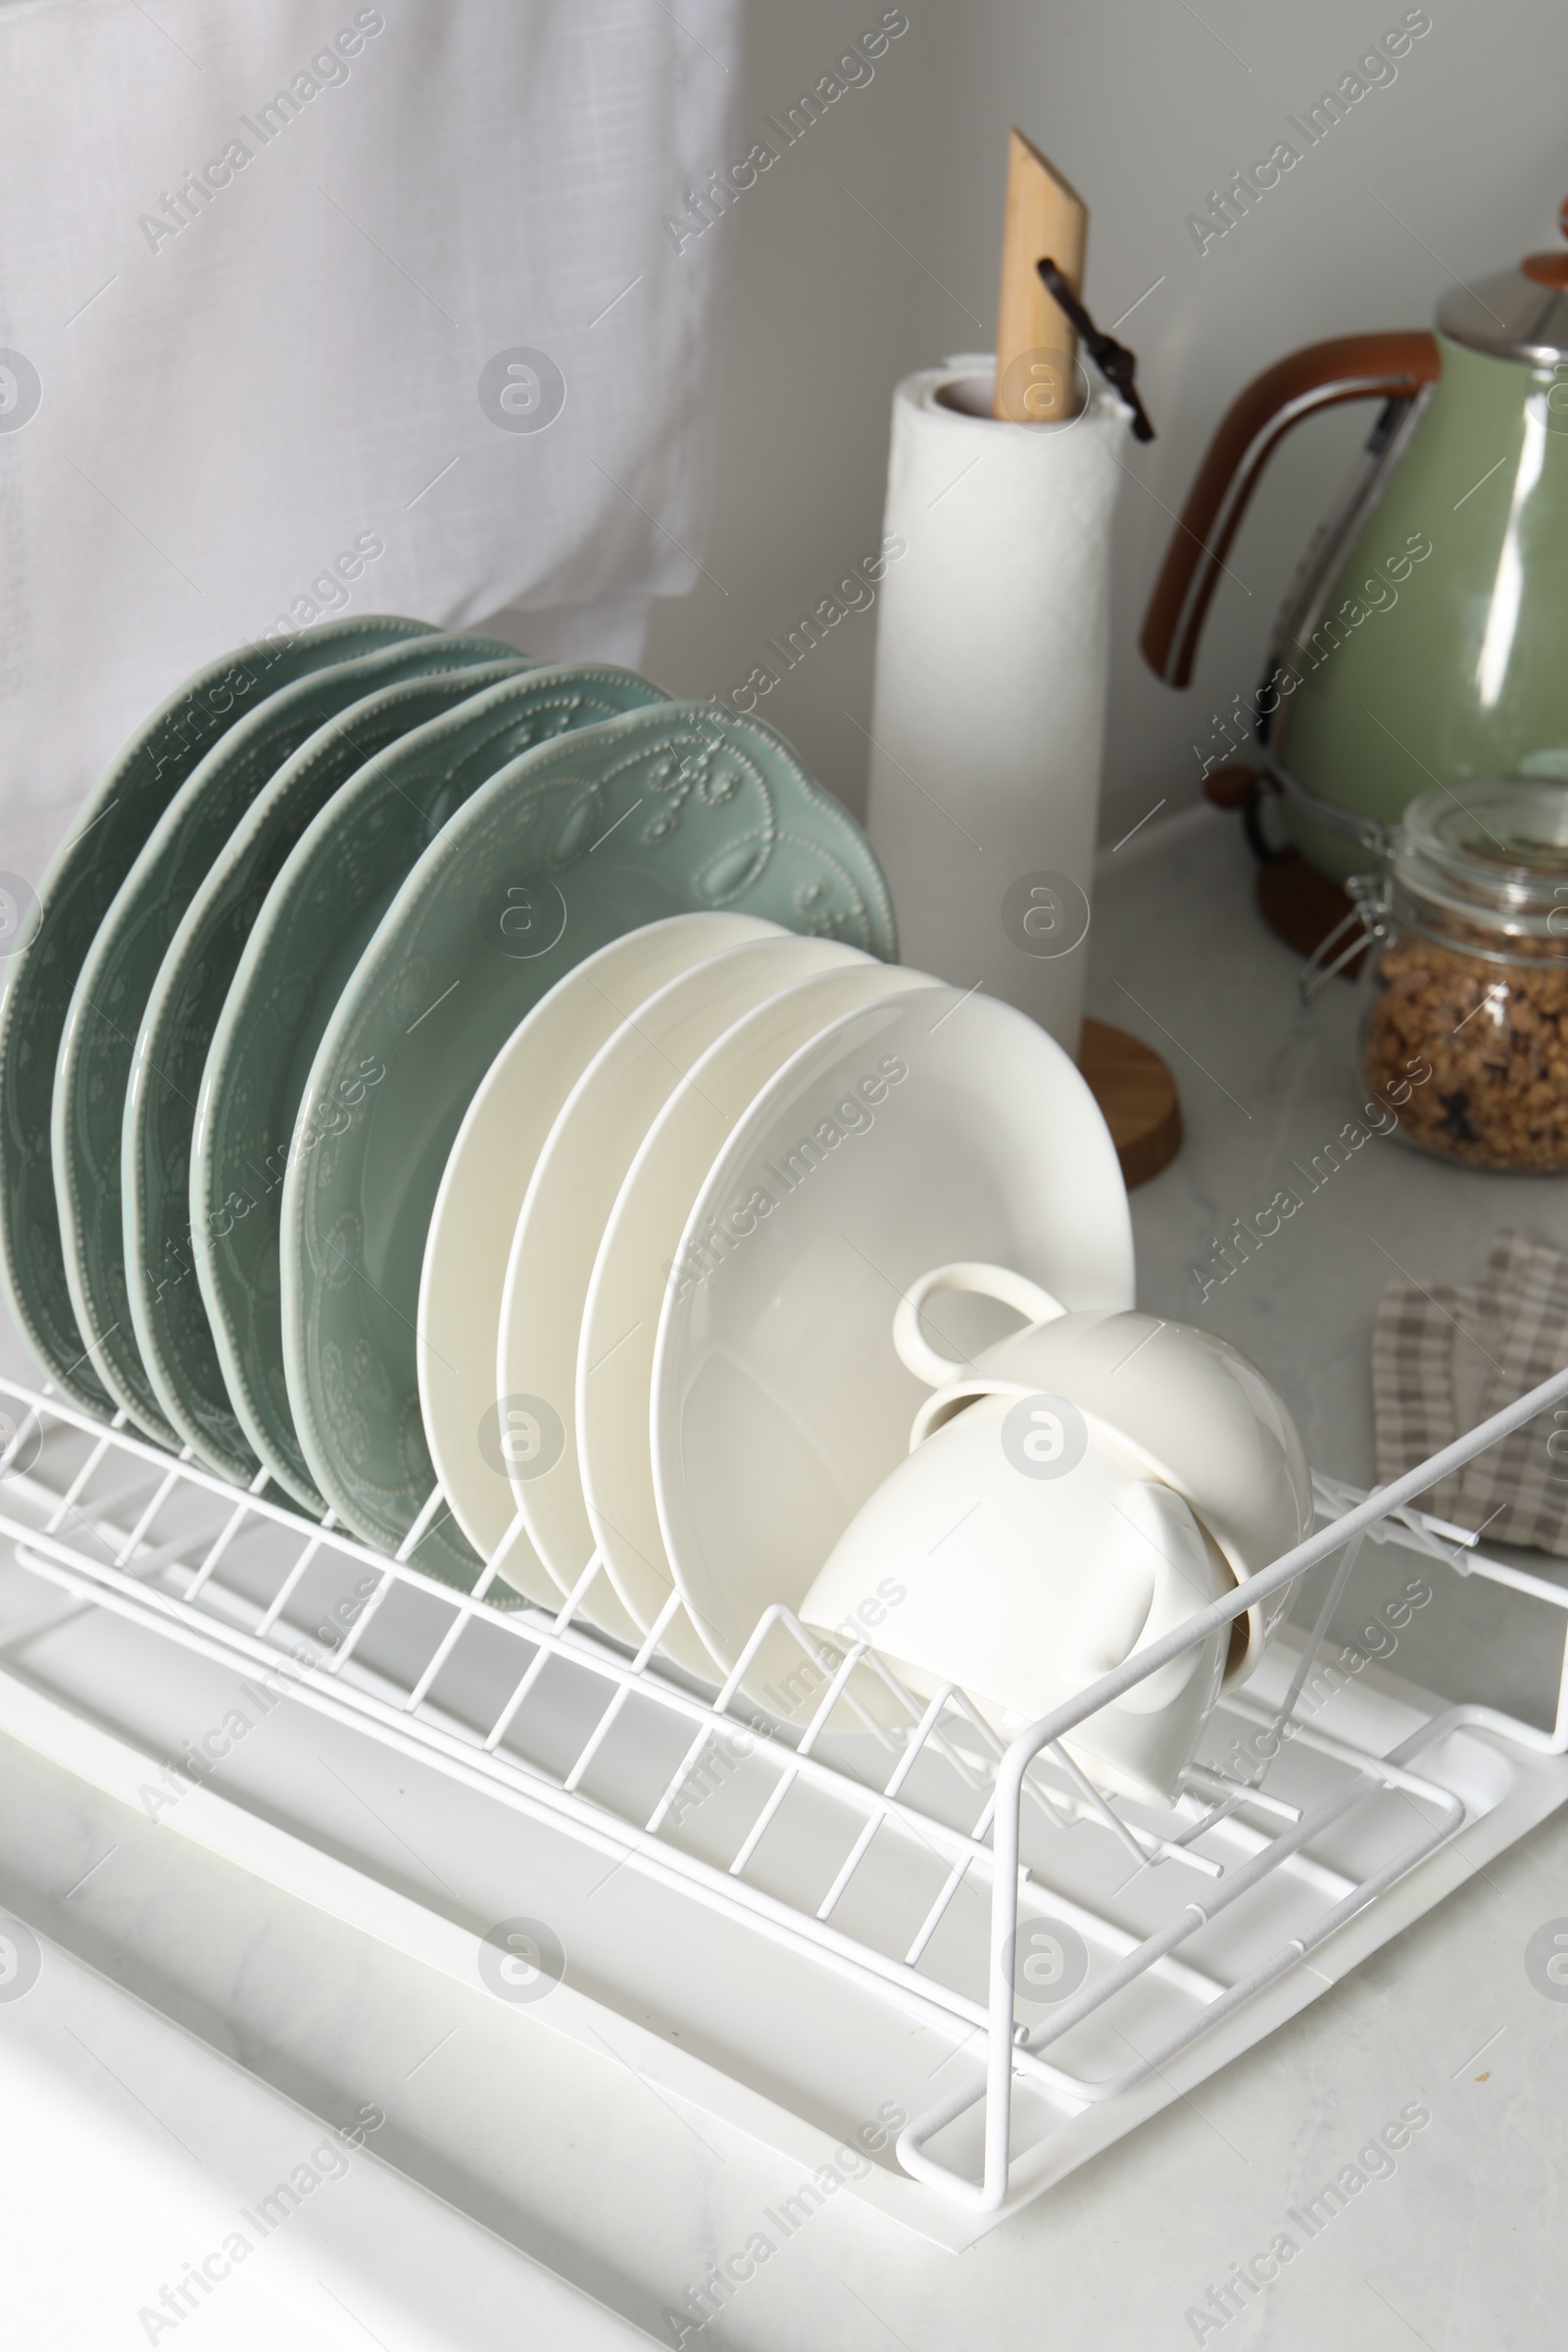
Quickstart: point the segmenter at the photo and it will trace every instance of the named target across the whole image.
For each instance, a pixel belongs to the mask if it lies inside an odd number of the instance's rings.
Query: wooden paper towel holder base
[[[1110,1130],[1128,1190],[1146,1183],[1171,1162],[1182,1145],[1183,1128],[1178,1090],[1170,1068],[1156,1052],[1120,1028],[1086,1016],[1082,1026],[1079,1064]]]

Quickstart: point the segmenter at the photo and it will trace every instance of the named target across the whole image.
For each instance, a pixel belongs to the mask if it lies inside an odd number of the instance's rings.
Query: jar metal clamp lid
[[[1370,939],[1381,939],[1396,908],[1403,930],[1451,942],[1456,927],[1464,932],[1468,955],[1501,963],[1568,955],[1568,784],[1553,780],[1507,777],[1439,787],[1412,800],[1398,828],[1361,828],[1356,835],[1385,859],[1383,871],[1349,878],[1350,912],[1322,942],[1298,980],[1301,1002],[1308,1004]],[[1313,815],[1325,813],[1327,805],[1313,802]]]

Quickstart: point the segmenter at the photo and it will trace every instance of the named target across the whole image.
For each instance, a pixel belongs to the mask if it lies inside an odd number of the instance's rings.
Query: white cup
[[[1009,1269],[972,1262],[937,1267],[907,1291],[894,1318],[894,1344],[904,1363],[936,1391],[916,1416],[909,1440],[913,1448],[982,1396],[1059,1393],[1119,1437],[1144,1465],[1144,1475],[1168,1486],[1184,1498],[1240,1582],[1246,1582],[1305,1538],[1313,1526],[1310,1469],[1292,1416],[1261,1371],[1234,1346],[1204,1331],[1132,1310],[1065,1310],[1048,1292]],[[926,1337],[920,1320],[942,1293],[978,1292],[1033,1320],[966,1362],[939,1351]],[[1289,1604],[1291,1587],[1237,1619],[1225,1673],[1228,1688],[1250,1675]]]
[[[805,1622],[834,1640],[868,1639],[919,1697],[928,1699],[947,1683],[960,1687],[1004,1740],[1235,1587],[1229,1566],[1185,1500],[1098,1417],[1062,1396],[983,1394],[925,1437],[864,1504],[836,1546],[801,1607]],[[1156,1805],[1171,1799],[1220,1688],[1229,1641],[1223,1627],[1086,1720],[1061,1742],[1073,1762],[1100,1788]]]

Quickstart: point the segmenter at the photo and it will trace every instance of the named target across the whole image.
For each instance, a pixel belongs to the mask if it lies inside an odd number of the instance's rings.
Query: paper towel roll
[[[867,830],[892,889],[904,960],[964,988],[978,984],[1032,1015],[1076,1056],[1081,1020],[1107,671],[1109,529],[1130,413],[1112,393],[1096,389],[1078,416],[1061,425],[1014,423],[991,418],[992,359],[972,356],[906,377],[895,390],[885,527],[906,543],[883,578],[876,656]]]

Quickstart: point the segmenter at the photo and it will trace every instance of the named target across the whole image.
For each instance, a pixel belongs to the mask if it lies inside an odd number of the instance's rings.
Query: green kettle
[[[1204,789],[1223,806],[1249,808],[1249,834],[1263,858],[1279,857],[1260,821],[1264,796],[1279,795],[1285,829],[1299,854],[1334,884],[1373,865],[1409,802],[1421,792],[1481,777],[1568,778],[1568,252],[1552,252],[1444,297],[1435,331],[1352,336],[1312,345],[1276,364],[1238,397],[1215,432],[1169,545],[1146,615],[1140,646],[1154,672],[1172,686],[1188,685],[1203,620],[1239,522],[1271,450],[1296,423],[1327,407],[1363,398],[1383,402],[1364,466],[1338,512],[1316,533],[1285,600],[1244,731],[1253,742],[1246,769],[1216,767],[1237,746],[1217,738],[1204,764]],[[1318,909],[1328,914],[1339,896],[1304,876]]]

